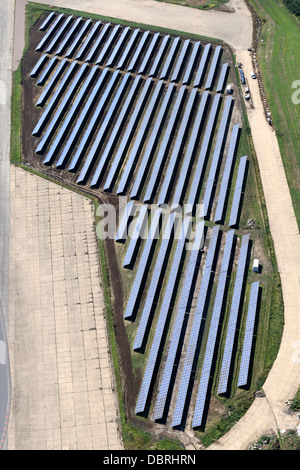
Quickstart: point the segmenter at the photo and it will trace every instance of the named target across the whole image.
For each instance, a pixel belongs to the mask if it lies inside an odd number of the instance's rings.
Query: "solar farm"
[[[130,362],[138,377],[133,393],[135,408],[132,412],[137,423],[147,420],[154,426],[183,431],[188,427],[204,430],[212,395],[222,400],[248,389],[251,383],[259,313],[264,291],[260,273],[254,274],[251,268],[257,248],[250,229],[245,229],[245,221],[251,217],[249,203],[254,172],[251,155],[243,154],[245,134],[241,99],[234,62],[226,46],[173,34],[53,11],[44,14],[36,24],[26,67],[26,88],[23,118],[31,128],[30,135],[23,136],[23,160],[25,164],[69,186],[97,197],[100,201],[116,203],[120,196],[123,201],[117,222],[113,248],[122,282],[122,292],[114,291],[122,305],[122,318],[130,350]],[[243,213],[245,199],[247,211]]]

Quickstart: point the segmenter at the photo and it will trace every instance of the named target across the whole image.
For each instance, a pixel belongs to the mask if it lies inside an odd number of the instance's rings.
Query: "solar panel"
[[[41,70],[44,66],[48,59],[48,56],[45,54],[43,54],[38,61],[32,70],[30,74],[30,77],[36,78],[40,72]]]
[[[125,102],[119,115],[116,123],[113,128],[100,160],[97,166],[90,185],[92,187],[97,186],[102,175],[103,170],[105,166],[104,164],[112,153],[115,148],[120,132],[124,125],[126,120],[127,116],[136,96],[137,91],[140,84],[141,78],[140,76],[136,76],[130,89]]]
[[[77,54],[76,53],[75,59],[80,60],[82,60],[87,50],[90,46],[94,38],[102,24],[102,23],[103,22],[99,21],[95,23],[92,29],[85,40]],[[106,30],[109,26],[105,25]]]
[[[196,167],[195,169],[191,187],[188,198],[188,204],[187,214],[192,211],[195,205],[198,192],[200,187],[204,165],[207,157],[209,146],[212,136],[212,132],[216,122],[216,118],[220,100],[221,96],[219,95],[215,95],[210,113],[209,118],[208,124],[207,124],[201,148],[198,158],[196,158]]]
[[[181,262],[182,263],[185,250],[186,240],[188,238],[191,226],[191,218],[184,218],[181,225],[177,224],[175,239],[178,239],[175,253],[172,264],[159,315],[149,356],[135,411],[137,414],[144,412],[150,389],[154,371],[159,357],[159,353],[164,332],[166,328],[167,321],[170,314],[171,303],[176,291],[175,287],[178,282]]]
[[[189,83],[192,74],[194,69],[196,60],[199,52],[200,51],[201,43],[199,40],[198,42],[194,43],[191,55],[182,81],[182,84],[186,84]]]
[[[164,80],[167,76],[172,63],[173,62],[178,49],[180,44],[180,37],[178,37],[173,39],[171,46],[161,72],[159,78]]]
[[[147,100],[149,95],[150,89],[153,83],[149,77],[146,82],[139,97],[138,101],[134,109],[124,135],[121,142],[103,187],[104,191],[111,191],[118,172],[122,163],[131,141],[138,122],[144,109]]]
[[[53,53],[54,50],[58,43],[59,42],[69,26],[70,22],[74,21],[73,20],[73,16],[71,15],[67,17],[67,18],[55,36],[49,45],[47,46],[46,51],[48,53]]]
[[[155,210],[152,218],[149,233],[147,238],[145,242],[144,248],[142,252],[141,257],[131,291],[124,316],[125,319],[130,319],[134,313],[135,309],[138,304],[140,295],[148,272],[149,265],[151,261],[150,257],[151,251],[155,241],[159,235],[159,227],[161,216],[161,210]]]
[[[219,235],[219,226],[214,226],[212,230],[204,269],[196,307],[190,336],[179,389],[174,413],[172,422],[172,426],[175,427],[180,425],[182,421],[184,408],[186,403],[187,393],[189,386],[193,367],[195,367],[196,351],[198,347],[200,329],[204,311],[209,296],[208,292],[214,260],[216,256],[216,251]]]
[[[128,247],[125,255],[123,263],[123,267],[130,268],[133,264],[135,255],[140,241],[144,238],[144,234],[146,227],[148,215],[148,211],[147,206],[136,206],[136,212],[139,208],[138,216],[133,222],[133,231],[129,232],[130,238]]]
[[[106,106],[110,98],[113,89],[119,77],[119,74],[116,70],[113,74],[100,100],[85,132],[81,140],[69,167],[69,171],[75,171],[89,143],[93,136],[98,123],[102,113]],[[77,179],[77,183],[81,183],[84,182],[84,174],[80,174]]]
[[[151,120],[155,112],[157,104],[159,100],[163,84],[163,80],[156,83],[155,89],[150,102],[147,108],[142,122],[139,128],[138,134],[136,138],[133,146],[131,150],[119,184],[117,189],[116,194],[123,194],[125,191],[130,178],[131,178],[135,165],[140,153],[151,122]]]
[[[77,182],[82,182],[86,179],[87,175],[91,168],[98,154],[106,136],[110,125],[114,117],[126,90],[126,89],[130,76],[129,72],[122,77],[121,82],[113,99],[107,111],[106,110],[105,118],[96,134],[91,148],[88,153],[87,157],[82,168]]]
[[[228,189],[229,181],[233,165],[236,148],[237,141],[240,128],[239,123],[233,126],[228,152],[225,165],[222,180],[217,206],[214,219],[215,223],[220,223],[223,218],[225,206],[225,202]]]
[[[126,205],[125,209],[122,215],[121,222],[120,220],[118,231],[115,238],[116,242],[120,243],[124,242],[127,238],[128,232],[128,226],[130,218],[134,215],[135,211],[134,201],[129,201]]]
[[[221,72],[219,78],[219,79],[216,90],[217,93],[222,92],[224,88],[225,80],[228,68],[228,63],[224,63],[222,67]]]
[[[160,36],[160,35],[161,34],[157,33],[155,34],[154,34],[152,39],[147,49],[147,51],[145,55],[138,71],[138,74],[144,74],[147,67],[157,43]]]
[[[81,45],[82,40],[86,33],[86,32],[92,23],[92,20],[90,19],[86,21],[85,21],[82,27],[67,51],[65,55],[66,58],[72,57],[75,52],[75,51],[79,45],[80,43]]]
[[[194,81],[193,85],[194,87],[198,87],[201,85],[202,81],[206,68],[206,66],[211,48],[211,44],[206,44],[200,62]]]
[[[192,160],[196,147],[197,142],[202,129],[202,123],[204,118],[209,95],[209,91],[205,91],[202,96],[200,104],[198,108],[194,123],[192,129],[190,138],[188,146],[181,169],[175,190],[172,203],[172,208],[175,208],[181,204],[184,193],[185,187],[190,171],[192,164]]]
[[[157,53],[150,71],[148,75],[151,77],[155,75],[156,75],[164,54],[168,45],[169,39],[170,39],[170,35],[166,35],[162,40],[158,53]]]
[[[202,422],[204,409],[207,395],[208,385],[210,377],[213,358],[216,345],[216,340],[219,327],[220,317],[224,302],[224,294],[227,280],[229,265],[233,248],[234,234],[234,230],[232,230],[227,233],[222,263],[218,283],[216,295],[213,309],[209,331],[202,368],[198,391],[192,426],[194,428],[200,426]]]
[[[52,11],[47,17],[40,27],[39,28],[40,31],[45,31],[53,20],[55,15],[55,11]]]
[[[140,31],[140,29],[138,28],[133,31],[133,32],[122,55],[117,65],[116,66],[117,69],[124,68],[126,61],[131,53],[134,46],[137,40],[138,35]]]
[[[66,59],[63,59],[59,64],[55,72],[41,95],[36,104],[36,106],[44,106],[48,98],[52,92],[63,72],[65,68],[68,63]]]
[[[92,83],[95,78],[97,72],[97,68],[93,67],[91,70],[86,80],[76,98],[63,124],[60,128],[58,133],[55,138],[43,163],[48,164],[52,161],[57,154],[58,149],[76,116],[90,88]]]
[[[101,63],[102,58],[107,52],[108,48],[113,40],[120,27],[120,25],[116,25],[108,39],[106,39],[111,23],[106,23],[102,29],[100,34],[96,39],[90,51],[85,60],[88,62],[93,62],[95,55],[101,46],[104,41],[105,41],[103,48],[98,56],[98,57],[95,62],[97,64]],[[106,47],[107,43],[109,46]],[[103,50],[103,54],[102,56],[102,52]]]
[[[240,160],[237,179],[234,193],[230,216],[229,225],[231,227],[235,226],[237,223],[238,216],[240,207],[241,199],[245,177],[247,162],[247,156],[243,156]]]
[[[49,62],[43,73],[42,73],[40,77],[37,81],[36,84],[40,86],[44,86],[45,83],[48,78],[56,65],[58,60],[56,57],[53,57]]]
[[[55,30],[59,25],[62,21],[64,17],[64,14],[60,14],[55,20],[52,25],[47,32],[36,48],[35,50],[38,51],[42,51],[44,47],[47,42],[51,37]]]
[[[55,167],[62,167],[76,144],[86,121],[100,93],[108,73],[108,69],[104,69],[101,74],[96,83],[83,109],[79,115],[74,128],[71,133],[70,137],[64,146],[63,150]]]
[[[125,27],[127,28],[124,28],[118,40],[118,41],[114,47],[112,52],[107,61],[106,62],[106,66],[108,67],[112,66],[117,56],[120,52],[120,50],[123,46],[124,42],[125,42],[130,32],[130,27]]]
[[[84,65],[80,67],[78,72],[70,86],[67,91],[64,97],[47,128],[47,129],[39,143],[38,147],[36,149],[36,153],[44,153],[45,149],[49,142],[55,130],[58,126],[62,117],[69,106],[75,94],[77,89],[83,78],[86,72],[86,67]],[[49,108],[50,104],[49,104],[46,110]]]
[[[170,386],[170,382],[172,377],[175,360],[177,354],[182,332],[185,316],[190,307],[190,300],[194,290],[194,281],[199,268],[201,250],[203,246],[204,226],[204,221],[199,221],[196,226],[195,235],[189,259],[182,289],[180,295],[175,322],[165,365],[161,382],[159,388],[156,406],[154,412],[154,419],[157,420],[162,419],[165,409]]]
[[[150,202],[152,201],[158,180],[161,175],[161,171],[165,161],[166,155],[175,127],[177,123],[178,117],[182,106],[186,91],[185,87],[180,87],[167,127],[154,164],[153,168],[152,168],[150,177],[144,198],[144,202]]]
[[[241,247],[233,295],[232,300],[225,345],[219,381],[218,388],[218,394],[226,393],[228,385],[228,381],[232,357],[234,341],[236,333],[236,328],[240,306],[242,289],[245,275],[245,271],[249,245],[249,234],[242,236]]]
[[[158,115],[155,121],[154,126],[152,131],[144,154],[137,173],[131,192],[130,197],[133,199],[137,198],[141,189],[145,176],[147,170],[150,163],[158,141],[163,125],[164,120],[171,102],[173,95],[174,88],[174,84],[170,84],[167,88],[166,94],[160,107]]]
[[[207,79],[205,85],[205,89],[210,89],[212,88],[217,66],[222,49],[222,47],[221,46],[217,46],[214,53],[210,68]]]
[[[33,131],[31,135],[37,136],[41,133],[45,126],[50,116],[66,88],[66,84],[68,83],[75,71],[75,68],[77,68],[77,63],[73,62],[69,67],[66,72],[61,81],[48,105],[40,118]]]
[[[56,50],[55,55],[61,55],[65,49],[72,38],[76,31],[79,27],[82,21],[82,17],[79,17],[74,23],[72,27],[59,45],[58,49]]]
[[[255,321],[257,310],[258,299],[259,291],[259,281],[251,283],[251,288],[247,319],[242,352],[238,382],[238,386],[241,387],[246,386],[248,381],[250,360],[251,352],[253,344],[254,329],[255,325]]]
[[[188,39],[189,40],[185,40],[182,47],[180,51],[180,53],[173,72],[171,77],[171,81],[178,81],[180,76],[181,71],[183,67],[185,59],[187,55],[190,44],[190,40]]]
[[[136,66],[138,62],[143,49],[145,46],[147,40],[150,33],[150,31],[145,31],[142,35],[142,37],[140,38],[138,46],[135,52],[127,69],[128,71],[132,71]]]
[[[178,132],[172,153],[168,164],[163,182],[158,198],[158,206],[166,203],[168,199],[172,183],[175,176],[178,164],[180,159],[182,155],[182,151],[185,143],[190,124],[192,118],[197,96],[198,96],[198,89],[193,89],[190,94],[185,110]]]
[[[119,31],[120,27],[120,25],[116,25],[113,29],[110,35],[107,39],[96,61],[96,64],[102,64],[105,60],[107,54],[112,46],[113,42]],[[129,31],[129,28],[126,30]]]
[[[225,105],[218,133],[213,155],[213,157],[208,177],[206,184],[205,192],[203,200],[204,213],[204,217],[207,217],[209,213],[213,190],[218,174],[218,168],[219,168],[222,150],[226,135],[226,131],[230,117],[230,113],[233,101],[231,96],[226,98]]]
[[[155,298],[163,281],[162,277],[164,272],[163,270],[168,252],[168,250],[172,242],[172,235],[174,227],[174,214],[169,214],[167,223],[166,224],[161,243],[157,257],[147,295],[141,316],[133,348],[135,350],[139,350],[145,342],[146,329],[148,332],[150,318],[155,307]]]

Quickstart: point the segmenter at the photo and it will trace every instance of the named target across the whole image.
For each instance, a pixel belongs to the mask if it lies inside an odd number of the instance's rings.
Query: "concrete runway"
[[[1,0],[0,5],[0,112],[0,207],[1,213],[0,236],[0,347],[2,351],[0,361],[0,449],[5,447],[7,416],[9,412],[10,388],[10,381],[8,351],[6,339],[6,332],[8,321],[8,271],[9,261],[8,257],[9,249],[9,212],[10,142],[10,112],[12,57],[14,26],[14,1],[8,0]]]

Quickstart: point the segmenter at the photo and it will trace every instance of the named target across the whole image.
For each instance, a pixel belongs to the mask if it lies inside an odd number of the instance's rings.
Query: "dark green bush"
[[[291,12],[297,16],[300,16],[300,0],[283,0],[283,2]]]

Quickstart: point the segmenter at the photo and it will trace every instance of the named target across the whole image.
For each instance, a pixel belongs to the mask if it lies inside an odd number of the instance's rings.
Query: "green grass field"
[[[295,82],[300,80],[300,20],[290,13],[282,1],[266,0],[248,0],[258,14],[264,21],[258,48],[258,61],[267,98],[272,115],[274,127],[276,131],[286,173],[298,225],[300,228],[300,144],[299,133],[300,111],[299,92],[296,96],[296,88],[292,88]]]

